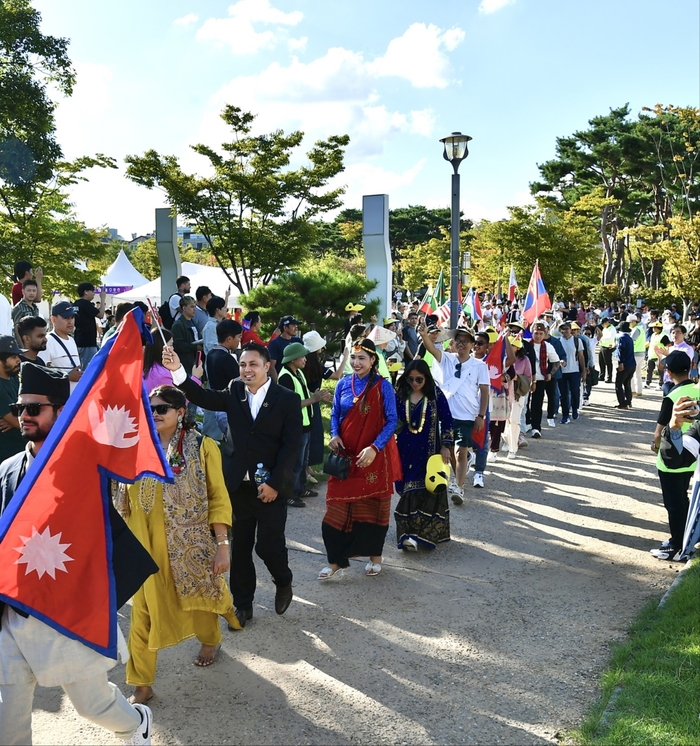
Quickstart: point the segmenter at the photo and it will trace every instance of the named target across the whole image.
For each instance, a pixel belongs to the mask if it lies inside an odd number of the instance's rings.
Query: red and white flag
[[[143,383],[143,350],[142,346],[143,314],[138,308],[128,314],[119,333],[110,338],[92,361],[60,415],[0,520],[0,599],[35,616],[58,631],[112,658],[117,656],[117,616],[108,487],[110,477],[129,484],[146,475],[172,482],[173,476],[158,439]]]
[[[513,265],[511,265],[509,283],[508,300],[512,303],[516,298],[518,288]]]

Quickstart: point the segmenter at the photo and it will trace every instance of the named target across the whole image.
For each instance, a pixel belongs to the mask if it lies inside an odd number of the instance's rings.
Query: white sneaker
[[[455,475],[453,474],[450,478],[448,486],[448,492],[453,492],[457,490],[458,488]]]
[[[456,487],[453,491],[451,496],[452,502],[456,505],[462,505],[464,501],[464,491],[461,487]]]
[[[418,545],[414,538],[409,537],[403,540],[403,548],[409,551],[417,552],[418,549]]]
[[[471,451],[469,453],[467,468],[467,471],[471,471],[474,466],[476,460],[476,456],[475,452]]]
[[[526,437],[522,434],[519,436],[518,445],[519,448],[526,447],[528,446],[528,443]]]
[[[473,480],[473,487],[478,488],[484,488],[484,480],[482,472],[475,472]]]
[[[553,419],[547,419],[547,423],[550,428],[552,428],[556,427],[556,424],[555,419],[551,418]]]
[[[141,723],[133,733],[129,740],[123,740],[123,743],[130,746],[134,745],[143,746],[149,746],[151,743],[152,713],[150,708],[143,704],[137,703],[132,705],[139,713],[141,717]]]
[[[487,456],[487,461],[492,463],[498,461],[498,455],[499,455],[497,451],[489,451],[488,455]]]
[[[517,453],[512,451],[509,451],[507,455],[507,457],[509,460],[513,460],[517,458]]]
[[[540,430],[534,429],[533,428],[531,437],[535,439],[537,439],[541,438],[541,434]]]

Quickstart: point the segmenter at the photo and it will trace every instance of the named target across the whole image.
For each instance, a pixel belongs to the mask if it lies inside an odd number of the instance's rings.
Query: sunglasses
[[[487,343],[483,341],[476,341],[474,344],[475,347],[478,347],[485,346]]]
[[[176,405],[162,403],[164,404],[151,404],[150,407],[152,413],[157,414],[162,416],[166,414],[169,409],[177,409]]]
[[[416,377],[408,377],[407,380],[410,383],[422,384],[425,380],[425,378],[423,377],[418,376]]]
[[[18,417],[22,415],[25,410],[29,416],[35,417],[39,415],[42,407],[52,407],[55,409],[63,405],[52,403],[33,403],[25,404],[15,403],[9,405],[10,411],[13,416]]]

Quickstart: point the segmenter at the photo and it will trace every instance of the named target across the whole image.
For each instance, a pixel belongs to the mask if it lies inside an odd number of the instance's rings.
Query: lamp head
[[[443,158],[453,164],[454,172],[456,173],[462,160],[468,156],[468,143],[472,138],[459,132],[453,132],[448,136],[440,139],[444,146]]]

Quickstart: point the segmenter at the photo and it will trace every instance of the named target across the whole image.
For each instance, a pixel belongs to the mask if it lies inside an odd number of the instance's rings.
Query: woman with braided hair
[[[394,435],[397,423],[395,396],[391,384],[378,373],[378,353],[373,341],[359,338],[351,351],[352,375],[342,378],[336,387],[331,418],[331,432],[330,449],[336,453],[341,448],[351,459],[350,475],[345,481],[330,476],[326,495],[327,505],[322,525],[322,532],[329,565],[320,571],[319,579],[323,580],[342,575],[342,569],[349,567],[349,557],[370,557],[364,572],[369,576],[379,575],[382,568],[382,551],[388,529],[393,482],[401,478],[400,462]]]
[[[242,628],[234,612],[232,597],[223,575],[229,568],[229,549],[228,530],[232,524],[232,510],[222,471],[220,450],[214,440],[198,436],[195,426],[186,420],[186,398],[178,388],[163,385],[156,388],[150,393],[150,403],[159,437],[175,477],[175,484],[166,484],[146,476],[132,485],[120,486],[114,502],[131,530],[155,560],[161,570],[149,578],[134,596],[128,644],[130,655],[126,668],[127,683],[136,686],[131,702],[145,703],[152,698],[158,650],[175,645],[195,635],[202,644],[194,665],[209,666],[214,662],[222,641],[218,615],[223,615],[234,630]]]

